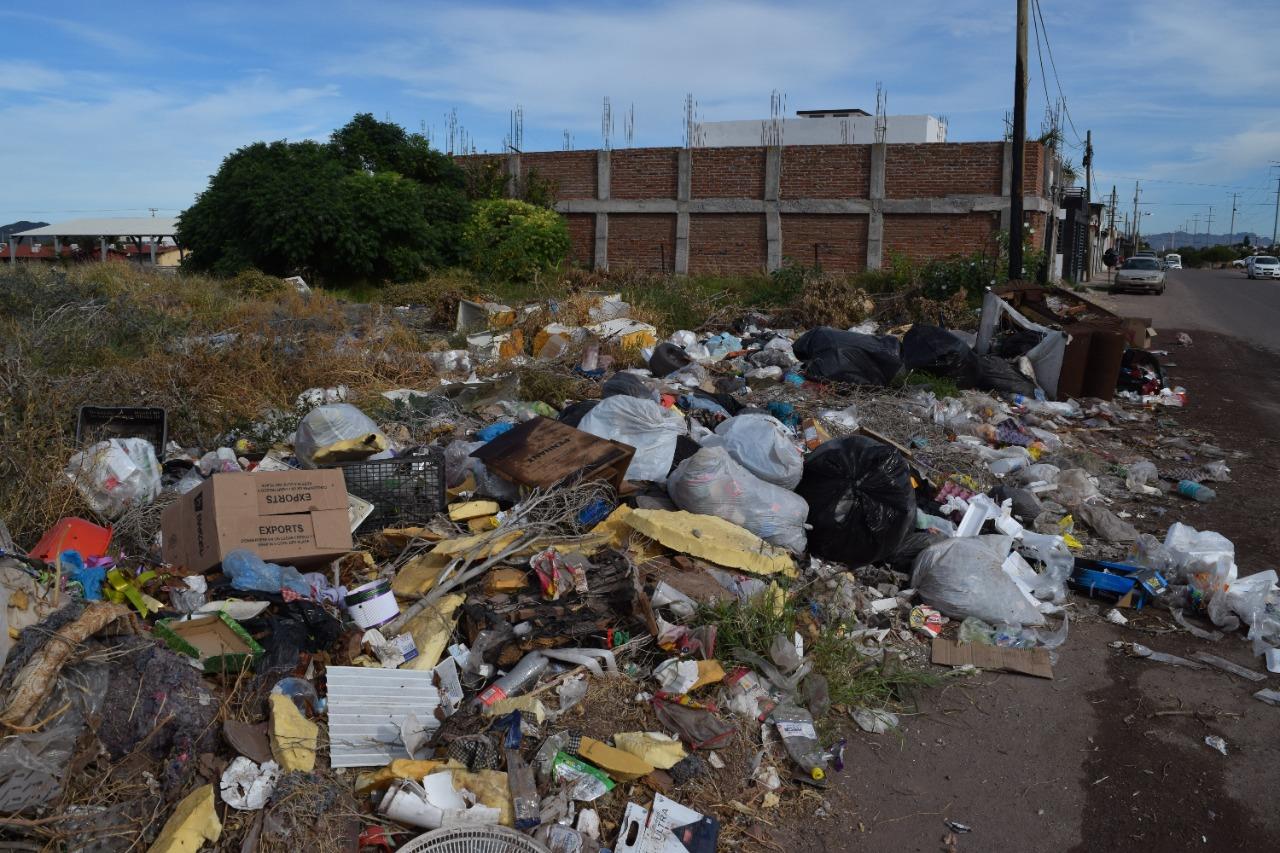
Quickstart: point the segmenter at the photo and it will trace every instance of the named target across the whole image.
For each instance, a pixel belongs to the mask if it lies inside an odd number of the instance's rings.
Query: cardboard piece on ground
[[[658,793],[654,798],[652,812],[634,803],[628,803],[614,848],[615,853],[712,853],[716,850],[720,824],[716,818],[704,815]]]
[[[600,438],[549,418],[537,417],[521,424],[475,450],[471,455],[480,460],[491,470],[522,486],[548,488],[572,480],[605,480],[620,492],[625,473],[634,454],[634,448],[618,442]]]
[[[1030,649],[1005,648],[978,644],[962,644],[942,638],[934,638],[931,646],[933,663],[946,666],[957,666],[972,665],[983,670],[1000,670],[1043,678],[1052,679],[1053,673],[1049,658],[1048,650],[1042,648]]]
[[[167,507],[162,515],[163,557],[165,562],[197,572],[205,572],[220,564],[224,555],[235,549],[250,549],[265,561],[298,566],[314,565],[342,555],[352,548],[346,486],[341,470],[217,474]]]
[[[250,660],[260,657],[265,651],[243,627],[224,612],[213,614],[184,621],[162,620],[155,624],[155,633],[162,638],[171,649],[200,661],[208,674],[240,672]]]
[[[216,843],[221,834],[222,826],[215,809],[213,785],[209,784],[195,789],[180,802],[169,817],[156,840],[149,849],[148,853],[188,853],[199,850],[205,842]]]

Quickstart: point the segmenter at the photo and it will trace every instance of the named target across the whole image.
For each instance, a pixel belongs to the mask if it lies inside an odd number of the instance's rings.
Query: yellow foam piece
[[[448,509],[450,521],[465,521],[484,516],[493,516],[501,509],[495,501],[475,500],[450,505]]]
[[[698,680],[691,686],[690,691],[695,690],[701,687],[721,681],[725,676],[725,672],[718,660],[697,660]]]
[[[222,825],[216,813],[213,784],[208,784],[195,789],[181,800],[169,817],[156,840],[149,848],[149,853],[193,853],[201,848],[205,842],[216,843],[221,835]]]
[[[270,697],[271,720],[269,733],[273,758],[284,772],[300,771],[311,772],[315,767],[319,727],[304,717],[290,697],[272,693]]]
[[[360,772],[357,776],[354,793],[361,796],[386,787],[390,782],[400,779],[420,780],[425,776],[443,767],[444,762],[431,760],[394,759],[390,764],[373,771]]]
[[[726,567],[739,569],[758,575],[780,574],[786,577],[795,577],[797,572],[793,559],[786,550],[770,544],[743,528],[721,518],[679,511],[635,509],[624,518],[630,527],[670,549]]]
[[[411,635],[418,650],[418,656],[401,668],[417,671],[431,670],[437,665],[447,646],[457,620],[455,612],[466,598],[460,592],[444,596],[425,608],[407,621],[403,630]]]
[[[617,781],[625,782],[634,780],[651,773],[655,769],[653,765],[634,754],[608,745],[589,737],[582,736],[578,756],[603,770]]]
[[[499,810],[499,824],[508,827],[514,827],[514,810],[509,788],[507,772],[492,770],[484,770],[473,772],[462,769],[452,769],[452,779],[455,790],[467,790],[473,792],[480,804]]]
[[[393,593],[400,598],[419,598],[433,587],[444,569],[451,562],[451,558],[446,555],[430,552],[414,557],[398,571],[391,584]]]
[[[656,768],[666,770],[670,768],[686,757],[687,753],[681,742],[677,739],[660,732],[626,732],[613,734],[613,740],[617,748],[633,755]]]
[[[513,711],[519,710],[523,714],[532,716],[538,724],[542,724],[546,718],[547,710],[539,698],[532,696],[519,696],[499,700],[483,709],[485,716],[503,716]]]

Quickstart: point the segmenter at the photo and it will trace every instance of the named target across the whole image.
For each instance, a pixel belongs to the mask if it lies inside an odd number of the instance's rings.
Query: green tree
[[[228,155],[206,189],[179,219],[179,239],[190,251],[186,264],[194,269],[230,276],[250,267],[278,277],[299,273],[322,282],[406,280],[431,267],[447,266],[457,261],[462,227],[469,211],[463,174],[448,157],[431,149],[423,137],[363,113],[334,133],[329,143],[283,141],[252,144]]]
[[[464,231],[468,264],[478,273],[489,278],[516,281],[528,281],[537,274],[555,269],[566,257],[570,244],[569,234],[563,218],[553,210],[510,198],[478,201]]]

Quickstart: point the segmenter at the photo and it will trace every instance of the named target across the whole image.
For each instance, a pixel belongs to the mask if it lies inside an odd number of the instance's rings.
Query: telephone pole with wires
[[[1276,203],[1275,212],[1275,216],[1273,220],[1273,234],[1271,244],[1271,248],[1274,250],[1277,244],[1277,226],[1280,226],[1280,175],[1277,175]],[[1280,164],[1271,166],[1273,168],[1280,168]]]
[[[1017,0],[1014,97],[1010,192],[1009,243],[1009,278],[1021,280],[1023,276],[1023,185],[1026,121],[1027,49],[1028,0]]]
[[[1085,236],[1085,280],[1089,282],[1092,278],[1094,264],[1093,259],[1092,224],[1091,168],[1093,151],[1091,141],[1091,130],[1086,130],[1085,148],[1082,160],[1082,164],[1085,174],[1086,191],[1085,212],[1086,221]]]
[[[1206,235],[1205,248],[1208,248],[1212,238],[1211,233],[1211,227],[1213,219],[1213,206],[1209,206],[1206,224]]]
[[[1234,245],[1234,226],[1237,208],[1238,193],[1232,193],[1233,203],[1232,201],[1231,218],[1231,223],[1228,238],[1231,245]]]

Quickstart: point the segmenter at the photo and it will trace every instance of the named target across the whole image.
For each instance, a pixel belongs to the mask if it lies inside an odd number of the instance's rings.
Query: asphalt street
[[[1249,280],[1243,271],[1238,269],[1200,270],[1171,270],[1167,276],[1167,288],[1163,295],[1092,293],[1088,297],[1122,316],[1150,318],[1157,331],[1171,329],[1212,331],[1235,337],[1265,348],[1280,351],[1280,280]],[[1165,349],[1172,342],[1158,337],[1154,346]]]

